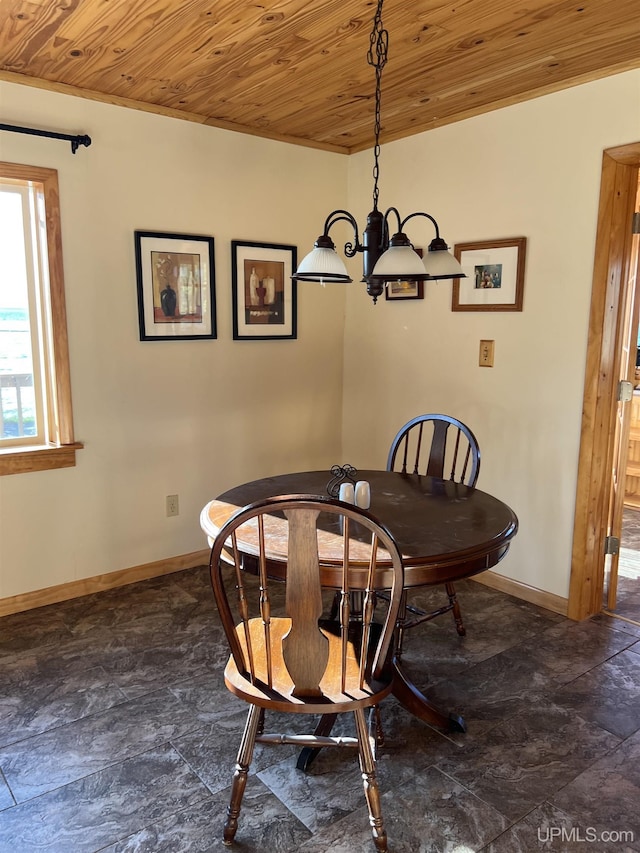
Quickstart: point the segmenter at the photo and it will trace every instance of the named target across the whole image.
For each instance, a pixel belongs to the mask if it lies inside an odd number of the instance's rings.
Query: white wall
[[[0,83],[2,122],[90,135],[94,143],[72,155],[68,143],[9,133],[0,133],[0,160],[50,167],[59,172],[67,304],[76,438],[85,444],[73,469],[0,477],[0,598],[206,548],[197,517],[208,500],[236,483],[285,470],[327,468],[341,458],[342,359],[344,291],[338,288],[326,293],[311,285],[298,286],[298,339],[294,341],[231,341],[231,239],[297,244],[300,257],[309,250],[329,209],[346,205],[348,158],[17,85]],[[133,232],[138,229],[214,236],[218,308],[218,341],[139,342]],[[180,516],[165,518],[165,495],[180,494]]]
[[[597,213],[603,149],[640,140],[640,71],[634,71],[554,94],[384,146],[381,155],[381,209],[394,204],[404,216],[419,209],[434,214],[448,243],[526,236],[528,241],[523,313],[452,313],[450,283],[426,283],[424,301],[370,304],[361,289],[349,291],[345,334],[344,457],[360,467],[384,465],[391,438],[406,419],[426,411],[447,412],[467,422],[479,439],[482,456],[479,486],[506,501],[520,517],[520,532],[498,570],[506,576],[560,596],[568,595],[582,399]],[[350,158],[350,202],[365,211],[371,206],[371,154],[366,152]],[[495,368],[478,367],[479,339],[495,339]],[[416,219],[406,228],[415,244],[426,247],[434,234]]]

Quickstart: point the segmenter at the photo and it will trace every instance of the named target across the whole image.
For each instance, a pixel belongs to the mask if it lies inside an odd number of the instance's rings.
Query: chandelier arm
[[[395,206],[391,206],[385,211],[384,218],[384,225],[386,234],[388,239],[389,228],[388,223],[388,218],[391,213],[395,214],[397,222],[397,231],[402,231],[402,227],[403,223],[399,211]]]
[[[328,235],[330,229],[339,221],[346,221],[350,223],[354,230],[354,234],[355,244],[349,241],[344,244],[344,251],[346,256],[350,258],[354,257],[357,252],[362,252],[364,247],[360,243],[359,231],[357,222],[350,212],[342,209],[337,209],[329,214],[325,222],[324,231],[324,235]]]
[[[429,214],[425,212],[414,212],[401,221],[399,230],[404,232],[404,227],[407,222],[412,218],[421,216],[426,218],[430,220],[434,226],[436,233],[436,238],[440,239],[439,227],[437,222],[434,217]]]

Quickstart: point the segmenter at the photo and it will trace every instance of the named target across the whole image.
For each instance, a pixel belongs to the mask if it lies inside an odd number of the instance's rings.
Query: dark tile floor
[[[221,832],[235,752],[242,732],[245,707],[222,686],[222,666],[227,656],[204,569],[195,569],[69,602],[0,619],[0,852],[7,853],[200,853],[222,849]],[[392,853],[512,853],[537,851],[640,851],[640,628],[603,615],[581,625],[468,580],[459,588],[468,634],[459,639],[448,615],[412,631],[407,638],[406,666],[436,702],[465,716],[468,733],[449,736],[416,721],[391,698],[382,706],[386,743],[377,761],[384,811]],[[306,774],[296,770],[293,747],[258,747],[247,788],[236,849],[277,853],[373,853],[356,757],[345,750],[322,753]]]

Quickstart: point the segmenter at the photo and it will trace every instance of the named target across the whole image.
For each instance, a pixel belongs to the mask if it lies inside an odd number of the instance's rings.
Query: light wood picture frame
[[[455,244],[454,249],[454,256],[458,259],[467,277],[454,279],[452,291],[452,311],[511,311],[518,312],[523,311],[524,280],[526,253],[526,237],[513,238]]]

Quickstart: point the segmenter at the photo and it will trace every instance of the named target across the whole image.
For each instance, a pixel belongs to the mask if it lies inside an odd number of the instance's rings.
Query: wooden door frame
[[[623,302],[622,289],[627,283],[631,240],[631,221],[637,195],[640,160],[640,142],[604,150],[603,157],[586,364],[569,597],[567,614],[571,619],[582,620],[601,611],[604,580],[604,544],[614,447],[613,430],[615,420],[620,353],[620,315]]]

